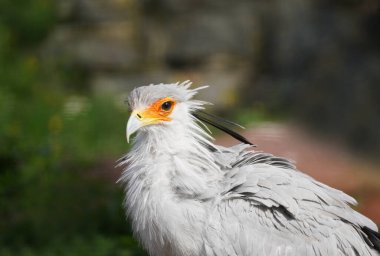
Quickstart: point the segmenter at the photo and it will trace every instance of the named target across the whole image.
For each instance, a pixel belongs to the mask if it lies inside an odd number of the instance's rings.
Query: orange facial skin
[[[170,121],[171,119],[169,116],[172,112],[176,104],[176,101],[169,97],[164,98],[160,99],[153,103],[145,109],[136,113],[137,117],[145,123],[148,124],[152,124],[157,123],[160,121]],[[171,104],[170,108],[168,109],[163,109],[162,105],[166,102],[170,102]]]

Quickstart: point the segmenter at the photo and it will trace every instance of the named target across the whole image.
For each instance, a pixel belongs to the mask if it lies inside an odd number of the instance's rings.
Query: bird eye
[[[161,106],[161,109],[165,111],[169,111],[172,107],[173,103],[172,101],[168,101],[164,102]]]

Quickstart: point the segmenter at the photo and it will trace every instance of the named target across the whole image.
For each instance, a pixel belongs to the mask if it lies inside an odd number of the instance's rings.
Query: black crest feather
[[[250,145],[255,146],[255,145],[243,136],[227,127],[226,125],[231,125],[236,126],[241,128],[242,126],[239,125],[233,122],[217,116],[199,110],[199,111],[193,113],[193,116],[201,121],[213,126],[218,129],[228,134],[234,138],[246,144]]]

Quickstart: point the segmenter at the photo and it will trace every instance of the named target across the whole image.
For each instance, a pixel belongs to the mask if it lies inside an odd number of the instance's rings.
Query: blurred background
[[[128,110],[124,102],[131,88],[144,84],[190,80],[196,85],[210,84],[210,89],[202,91],[198,98],[216,103],[212,111],[246,125],[245,135],[258,145],[258,149],[295,159],[299,168],[321,181],[350,193],[360,202],[359,210],[380,224],[380,2],[376,0],[265,0],[228,1],[224,0],[25,0],[0,0],[0,255],[8,256],[87,255],[95,256],[114,255],[145,255],[133,239],[122,208],[123,188],[116,182],[122,170],[114,167],[117,159],[129,150],[124,136]],[[229,145],[237,142],[216,132],[217,142]]]

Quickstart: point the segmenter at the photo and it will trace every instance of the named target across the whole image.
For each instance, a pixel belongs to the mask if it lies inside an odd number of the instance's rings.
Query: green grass
[[[47,244],[38,248],[36,248],[25,246],[20,246],[17,248],[8,248],[6,247],[0,248],[0,255],[5,256],[139,256],[146,255],[144,251],[138,247],[134,241],[128,236],[113,237],[97,236],[91,237],[78,237],[67,240],[54,240]]]

